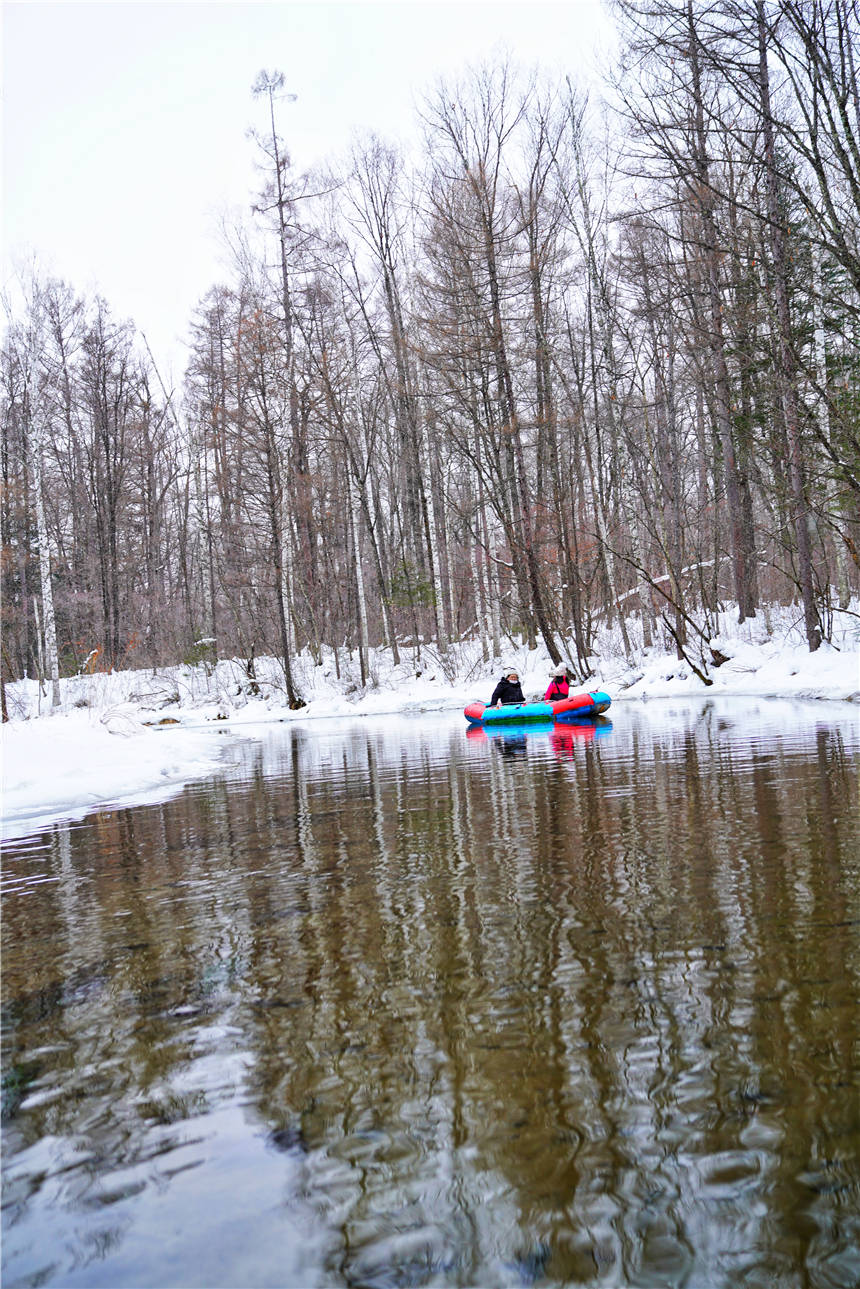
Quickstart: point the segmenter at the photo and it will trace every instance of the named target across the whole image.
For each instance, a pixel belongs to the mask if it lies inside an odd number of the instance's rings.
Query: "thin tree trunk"
[[[608,592],[607,621],[611,625],[617,610],[625,657],[628,661],[633,657],[623,609],[618,602],[618,586],[615,551],[610,541],[602,490],[599,485],[598,470],[593,460],[590,440],[586,427],[583,442],[599,544],[599,557],[604,569]],[[598,276],[589,227],[588,235],[590,284],[587,308],[591,361],[592,394],[595,433],[599,447],[600,421],[600,403],[593,315],[593,296],[592,287],[596,288],[601,306],[601,349],[608,357],[611,353],[611,339],[608,307],[605,306],[604,293]],[[611,389],[607,404],[612,422],[613,438],[617,443],[611,399],[615,389]],[[610,378],[614,386],[614,373],[610,365]]]
[[[54,710],[60,706],[59,668],[55,618],[50,566],[50,555],[44,504],[42,477],[42,433],[31,435],[34,505],[36,513],[43,623],[46,660],[51,679],[51,705]]]
[[[432,473],[428,428],[425,420],[422,421],[421,444],[422,451],[419,455],[418,468],[419,485],[424,507],[427,543],[431,566],[431,572],[434,596],[434,608],[438,648],[444,653],[447,649],[447,639],[445,626],[444,599],[441,571],[441,562],[438,539],[435,509],[433,502]]]
[[[356,592],[357,598],[359,625],[359,657],[362,688],[367,685],[369,666],[369,641],[367,608],[363,570],[360,546],[360,534],[359,530],[360,510],[356,494],[356,487],[348,461],[346,462],[346,473],[350,526],[354,555]]]
[[[806,635],[810,652],[816,651],[821,643],[821,629],[815,602],[809,525],[810,513],[806,497],[796,379],[797,365],[792,342],[784,234],[779,205],[779,183],[776,165],[774,130],[771,110],[764,0],[756,0],[756,15],[759,53],[759,86],[767,176],[768,236],[772,259],[773,281],[778,328],[778,358],[777,377],[788,448],[790,485],[793,503],[799,581],[803,605]]]
[[[485,247],[492,308],[492,319],[497,376],[503,411],[503,423],[509,435],[514,455],[516,492],[532,609],[537,625],[553,663],[558,664],[562,661],[546,612],[540,578],[528,490],[528,483],[522,441],[514,394],[512,375],[504,339],[500,291],[494,245],[489,229],[485,229]]]
[[[482,649],[482,660],[488,663],[490,655],[488,642],[486,602],[483,576],[478,557],[479,543],[475,540],[469,540],[469,552],[474,590],[474,604],[476,623]]]
[[[698,37],[696,32],[693,0],[687,0],[687,26],[689,37],[689,62],[692,78],[694,128],[696,141],[694,161],[697,174],[697,196],[701,214],[702,241],[705,258],[705,275],[710,318],[708,336],[714,392],[714,402],[718,434],[723,457],[735,584],[740,622],[755,615],[756,608],[748,576],[744,542],[743,514],[739,476],[732,430],[730,385],[725,346],[722,297],[719,270],[719,250],[707,142]]]
[[[398,646],[392,623],[388,589],[383,564],[383,557],[380,540],[376,532],[378,521],[374,522],[370,501],[367,495],[366,477],[361,486],[360,498],[361,506],[365,513],[368,535],[373,553],[378,587],[384,640],[386,645],[391,648],[393,661],[396,667],[400,662]]]
[[[287,485],[277,450],[263,394],[263,410],[265,423],[263,428],[267,489],[267,503],[275,578],[276,602],[282,659],[289,707],[295,709],[302,705],[295,691],[292,672],[291,601],[288,536]]]

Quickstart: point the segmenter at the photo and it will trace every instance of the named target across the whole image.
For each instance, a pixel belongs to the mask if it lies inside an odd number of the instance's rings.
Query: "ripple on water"
[[[468,740],[460,718],[279,731],[243,746],[237,766],[168,802],[100,815],[16,845],[4,872],[4,1283],[274,1285],[700,1285],[841,1286],[860,1281],[860,1132],[856,1102],[860,859],[856,798],[857,719],[833,722],[725,704],[621,705],[600,738],[559,740],[527,730],[511,750],[502,739]]]

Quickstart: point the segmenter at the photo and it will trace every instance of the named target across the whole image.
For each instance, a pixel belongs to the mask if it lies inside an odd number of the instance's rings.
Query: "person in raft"
[[[555,670],[551,681],[545,693],[544,701],[551,702],[559,701],[568,697],[570,688],[567,671],[565,665],[559,665]]]
[[[509,669],[498,683],[491,698],[489,705],[497,707],[510,704],[523,703],[525,700],[516,669]]]

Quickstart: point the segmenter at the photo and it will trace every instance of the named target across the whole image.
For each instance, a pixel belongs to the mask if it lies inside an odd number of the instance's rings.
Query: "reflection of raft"
[[[471,724],[495,724],[501,722],[541,722],[566,721],[599,716],[610,707],[611,701],[608,695],[600,690],[594,692],[571,694],[565,699],[554,702],[534,702],[504,705],[500,707],[489,707],[478,701],[473,701],[464,710],[465,717]]]
[[[599,716],[591,718],[569,719],[563,722],[498,722],[494,724],[473,723],[468,726],[465,737],[474,743],[488,743],[494,740],[505,742],[520,740],[524,743],[529,739],[546,740],[558,751],[564,750],[571,752],[575,743],[592,741],[596,738],[606,737],[612,730],[612,722],[606,717]]]

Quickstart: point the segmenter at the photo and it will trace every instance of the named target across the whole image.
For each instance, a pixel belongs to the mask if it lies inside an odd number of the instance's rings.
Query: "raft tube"
[[[532,702],[504,705],[500,707],[490,707],[477,700],[470,703],[463,711],[469,724],[495,724],[499,722],[553,722],[579,719],[598,716],[607,711],[611,703],[610,697],[604,691],[595,691],[569,694],[567,698],[553,702]]]

